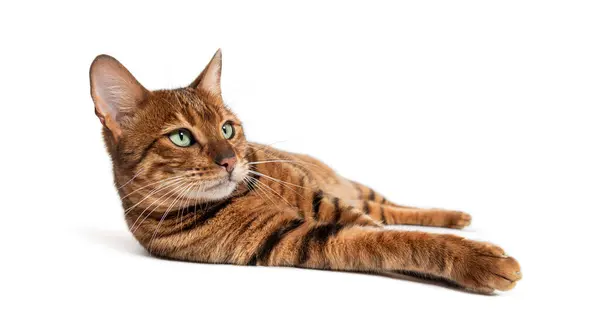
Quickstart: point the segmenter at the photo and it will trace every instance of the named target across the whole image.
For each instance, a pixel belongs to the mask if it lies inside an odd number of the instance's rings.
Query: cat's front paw
[[[460,239],[460,246],[462,250],[458,251],[460,255],[455,261],[451,274],[451,278],[460,285],[469,290],[482,293],[491,293],[495,290],[506,291],[512,289],[522,277],[522,275],[519,263],[513,258],[505,254],[503,250],[499,247],[490,243],[480,242],[464,239]]]
[[[470,215],[466,213],[458,211],[451,211],[448,215],[448,224],[447,226],[451,228],[461,229],[466,227],[470,225],[472,219]]]

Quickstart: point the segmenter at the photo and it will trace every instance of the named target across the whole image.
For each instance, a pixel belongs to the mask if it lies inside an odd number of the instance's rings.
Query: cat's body
[[[444,278],[466,288],[481,292],[511,289],[521,277],[519,264],[495,245],[467,240],[456,236],[385,229],[383,224],[409,224],[460,228],[470,224],[470,216],[460,212],[399,206],[361,184],[345,179],[321,162],[308,156],[284,152],[271,147],[246,142],[240,122],[223,104],[220,94],[221,55],[219,51],[203,72],[189,87],[175,90],[148,92],[112,57],[100,56],[93,62],[90,74],[96,112],[103,124],[105,140],[113,162],[116,184],[122,199],[126,220],[133,234],[148,251],[157,256],[188,261],[250,265],[293,266],[324,269],[381,272],[408,271]]]

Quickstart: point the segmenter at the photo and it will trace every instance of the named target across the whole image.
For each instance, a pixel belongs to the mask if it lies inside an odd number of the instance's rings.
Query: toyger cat
[[[103,126],[103,136],[113,165],[115,182],[122,201],[126,221],[135,238],[153,255],[178,260],[246,265],[283,266],[362,272],[409,272],[447,280],[468,290],[486,293],[513,288],[521,277],[520,266],[514,258],[508,257],[500,247],[488,243],[472,241],[453,235],[388,229],[383,225],[406,224],[459,228],[469,225],[472,217],[462,212],[401,206],[393,203],[366,186],[344,178],[316,159],[249,142],[245,138],[242,123],[222,101],[220,83],[222,56],[219,50],[199,76],[187,87],[171,90],[148,91],[116,59],[102,54],[93,61],[90,70],[91,93],[95,106],[95,112]]]

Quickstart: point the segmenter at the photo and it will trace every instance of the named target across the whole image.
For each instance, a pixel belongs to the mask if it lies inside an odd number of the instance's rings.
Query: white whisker
[[[182,209],[186,209],[190,201],[191,200],[189,196],[186,195],[183,204],[178,212],[177,218],[180,220],[180,224],[184,223],[183,222],[183,216],[180,216],[181,211]],[[185,190],[187,190],[187,194],[195,187],[197,186],[198,182],[193,182],[190,187]]]
[[[289,160],[265,160],[267,161],[263,161],[249,162],[246,164],[250,165],[262,164],[269,163],[296,163],[295,161]]]
[[[269,194],[264,190],[262,185],[258,183],[259,180],[253,177],[249,176],[248,177],[255,182],[254,183],[253,185],[257,188],[256,189],[261,191],[265,198],[272,202],[274,206],[275,205],[278,205],[273,200]]]
[[[182,190],[181,190],[173,201],[165,211],[163,215],[161,217],[156,227],[152,237],[149,243],[150,248],[151,247],[153,242],[162,222],[173,207],[173,206],[181,200],[185,194],[186,190],[189,189],[190,185],[189,185]]]
[[[184,182],[180,182],[172,189],[159,198],[157,199],[145,209],[140,214],[136,220],[132,225],[130,229],[134,232],[140,227],[144,220],[148,217],[160,206],[165,202],[173,196],[168,194],[172,194],[186,185],[186,183]],[[163,198],[167,196],[168,195],[170,196],[167,198],[159,204],[147,214],[145,216],[140,222],[137,227],[133,229],[137,222],[144,213],[157,202]]]
[[[270,179],[274,181],[283,183],[284,184],[288,184],[297,187],[307,189],[311,189],[306,187],[291,183],[278,179],[271,177],[265,174],[250,170],[247,172],[250,173],[264,177]]]
[[[254,149],[254,151],[243,156],[246,158],[251,155],[256,153],[259,151],[265,151],[270,149],[270,145],[271,146],[275,144],[284,142],[287,140],[281,140],[283,141],[278,141],[265,145],[258,144],[254,144],[248,143],[247,145],[253,149]],[[257,148],[257,146],[261,146],[261,148]]]
[[[173,176],[175,177],[171,177],[164,179],[159,180],[155,182],[153,182],[137,189],[129,193],[122,197],[121,196],[121,200],[122,200],[135,193],[141,190],[156,184],[167,181],[172,180],[179,178],[184,178],[187,176]]]
[[[122,185],[117,188],[117,190],[119,190],[131,182],[145,170],[143,168],[138,172],[130,179]]]
[[[171,185],[176,184],[184,181],[183,180],[176,180],[171,180],[166,183],[168,184],[162,185],[153,190],[141,200],[136,203],[132,206],[125,210],[124,214],[128,213],[143,202],[143,201]]]
[[[254,178],[257,182],[265,187],[274,194],[280,198],[284,201],[291,207],[293,207],[284,197],[279,194],[274,190],[270,187],[264,183],[263,183],[259,180],[255,178]]]

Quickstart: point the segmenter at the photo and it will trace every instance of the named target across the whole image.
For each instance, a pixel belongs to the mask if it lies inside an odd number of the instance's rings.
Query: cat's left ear
[[[211,60],[202,72],[194,81],[190,86],[195,89],[209,93],[221,98],[221,86],[220,84],[221,76],[222,58],[221,49],[218,49]]]

